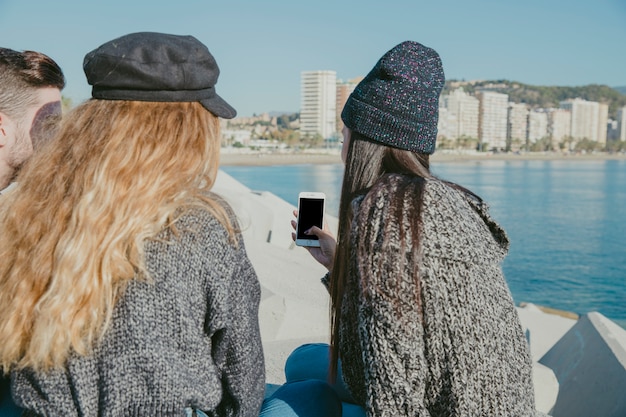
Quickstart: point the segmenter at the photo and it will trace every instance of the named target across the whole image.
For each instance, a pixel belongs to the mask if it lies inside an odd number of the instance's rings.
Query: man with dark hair
[[[24,163],[45,140],[54,134],[61,115],[61,91],[65,85],[65,78],[59,66],[50,58],[42,53],[31,51],[20,52],[10,49],[0,47],[0,194],[9,187]],[[17,416],[22,413],[13,403],[10,392],[10,385],[8,376],[0,374],[0,416],[7,417]]]
[[[23,164],[38,147],[49,137],[53,135],[61,114],[61,91],[65,85],[65,78],[59,66],[50,58],[42,53],[31,51],[20,52],[10,49],[0,47],[0,192],[9,186]]]

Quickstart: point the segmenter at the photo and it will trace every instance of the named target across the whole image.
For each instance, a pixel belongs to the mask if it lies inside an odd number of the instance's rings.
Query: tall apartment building
[[[300,120],[300,132],[301,136],[314,136],[318,134],[325,138],[329,138],[336,133],[336,118],[337,94],[336,71],[321,71],[303,71],[301,74],[301,97]]]
[[[533,143],[544,138],[548,137],[548,114],[544,111],[538,110],[534,110],[529,112],[528,124],[528,139],[530,143]]]
[[[626,106],[620,108],[617,113],[618,117],[617,121],[618,123],[618,129],[619,135],[618,137],[620,141],[626,141]]]
[[[512,145],[518,145],[527,143],[526,142],[528,131],[528,120],[529,110],[527,105],[523,103],[517,103],[509,102],[508,105],[507,128],[507,149],[511,149]]]
[[[502,150],[506,149],[507,129],[508,103],[508,95],[489,91],[480,91],[476,94],[479,100],[479,139],[481,143],[486,143],[489,149],[498,149]]]
[[[440,102],[445,111],[440,111],[440,119],[439,123],[441,135],[453,140],[461,137],[478,138],[479,114],[479,100],[465,92],[462,88],[458,88],[448,94],[443,96]]]
[[[605,103],[599,103],[598,114],[598,126],[597,141],[602,144],[606,146],[608,127],[608,112],[609,106]]]
[[[559,107],[571,111],[571,135],[573,139],[578,140],[586,139],[602,143],[606,143],[606,134],[608,118],[608,106],[597,102],[587,101],[579,98],[562,101]]]
[[[567,137],[571,136],[571,112],[567,109],[550,109],[548,113],[548,133],[551,138],[553,147],[557,148],[559,143],[563,142]]]
[[[443,102],[443,98],[441,98],[439,102],[438,116],[437,135],[438,142],[442,137],[447,138],[452,138],[453,134],[451,133],[452,129],[450,127],[455,123],[455,119],[453,119],[448,113],[448,111]]]
[[[337,80],[337,84],[336,103],[336,128],[337,132],[341,132],[343,128],[343,123],[341,120],[341,113],[346,102],[349,96],[354,90],[363,77],[357,77],[359,78],[352,79],[345,82],[341,80]]]

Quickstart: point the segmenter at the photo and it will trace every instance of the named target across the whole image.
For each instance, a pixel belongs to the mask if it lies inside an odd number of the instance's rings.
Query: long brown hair
[[[351,204],[355,197],[366,194],[383,175],[393,173],[404,174],[419,181],[415,182],[417,198],[413,221],[417,224],[420,216],[422,201],[420,191],[423,187],[423,179],[432,177],[429,167],[429,155],[416,153],[387,146],[374,142],[352,130],[346,162],[340,201],[339,220],[336,252],[330,282],[331,306],[331,355],[329,375],[332,382],[336,378],[340,338],[339,333],[341,318],[341,309],[349,272],[349,262],[352,249],[350,243],[350,231],[354,213],[352,213]],[[419,233],[412,233],[413,239],[419,240]]]
[[[149,279],[144,262],[144,240],[153,238],[164,228],[172,226],[180,215],[192,207],[202,207],[215,215],[233,237],[235,228],[221,203],[208,193],[217,175],[220,143],[218,119],[197,103],[155,103],[128,101],[89,100],[71,111],[63,122],[57,135],[28,161],[18,179],[18,188],[0,200],[0,351],[0,368],[7,371],[14,367],[41,370],[63,367],[70,352],[86,355],[107,329],[117,299],[131,280],[143,277]]]

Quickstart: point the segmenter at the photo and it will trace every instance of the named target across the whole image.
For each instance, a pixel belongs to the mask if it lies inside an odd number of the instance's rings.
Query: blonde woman
[[[258,322],[260,287],[229,206],[209,191],[217,174],[220,141],[218,117],[233,118],[236,111],[214,92],[219,69],[208,49],[194,37],[137,32],[108,42],[85,56],[84,68],[94,96],[68,114],[55,138],[26,164],[14,192],[4,196],[0,206],[0,366],[12,375],[12,396],[28,415],[73,416],[165,416],[202,415],[254,416],[258,413],[264,395],[264,366]]]

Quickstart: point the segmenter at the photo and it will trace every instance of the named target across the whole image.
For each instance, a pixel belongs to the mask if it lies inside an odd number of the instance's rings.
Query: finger
[[[304,233],[308,235],[313,235],[318,237],[318,238],[326,235],[326,234],[323,230],[316,226],[313,226]]]
[[[295,242],[296,238],[296,234],[292,232],[291,235],[293,241]]]

